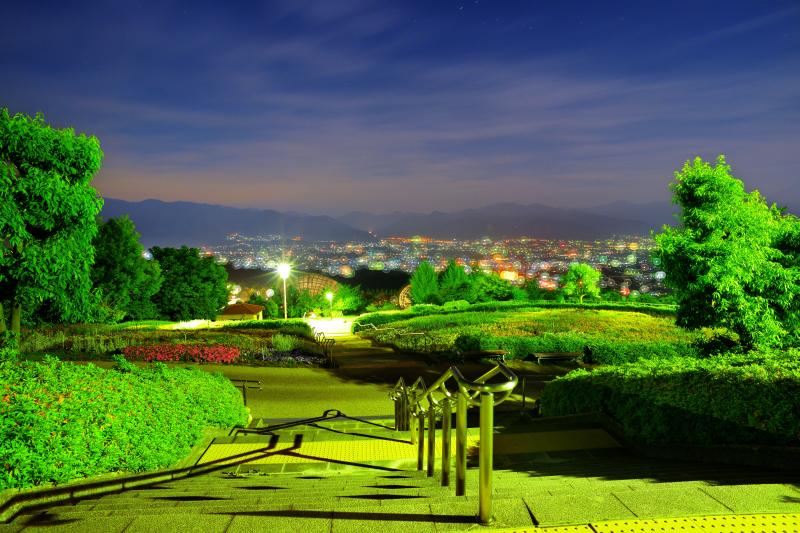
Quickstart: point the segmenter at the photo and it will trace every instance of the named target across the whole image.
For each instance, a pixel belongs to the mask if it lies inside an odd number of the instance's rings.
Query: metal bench
[[[583,352],[546,352],[542,353],[534,353],[533,355],[536,359],[538,364],[542,364],[542,361],[549,362],[569,361],[580,360],[583,356]]]

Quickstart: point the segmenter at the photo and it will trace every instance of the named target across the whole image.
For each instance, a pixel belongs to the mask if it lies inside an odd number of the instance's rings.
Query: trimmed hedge
[[[590,372],[580,369],[557,379],[546,386],[541,397],[542,414],[553,416],[600,411],[606,413],[619,423],[628,437],[650,445],[680,444],[685,445],[741,444],[800,444],[800,349],[784,353],[736,355],[703,359],[683,357],[647,360],[616,367],[603,367]]]
[[[276,330],[282,333],[309,338],[313,338],[313,331],[310,325],[302,319],[271,320],[253,320],[231,321],[223,325],[221,329],[261,329]]]
[[[506,350],[510,358],[525,358],[536,352],[582,352],[584,363],[618,365],[632,362],[642,359],[653,359],[677,357],[698,357],[698,350],[690,345],[667,342],[638,342],[600,339],[571,332],[557,333],[546,332],[535,336],[485,336],[466,339],[459,337],[456,341],[456,346],[476,346],[474,350],[488,351],[493,350]]]
[[[574,302],[558,302],[546,300],[512,300],[510,301],[497,301],[471,304],[466,307],[462,304],[455,306],[442,306],[426,304],[413,306],[407,310],[369,313],[362,315],[353,322],[352,328],[353,332],[357,332],[369,324],[379,327],[394,322],[402,321],[421,316],[470,312],[491,312],[513,310],[559,309],[574,309],[632,311],[638,312],[654,316],[675,316],[677,306],[668,304],[658,304],[618,303],[610,302],[581,304]]]
[[[45,483],[63,483],[73,479],[115,471],[143,471],[167,467],[186,456],[201,437],[203,428],[210,426],[226,427],[246,423],[247,417],[240,392],[223,376],[194,369],[169,369],[159,362],[142,370],[120,358],[115,369],[106,370],[92,365],[78,365],[47,357],[44,362],[10,361],[0,362],[0,489],[28,487]]]

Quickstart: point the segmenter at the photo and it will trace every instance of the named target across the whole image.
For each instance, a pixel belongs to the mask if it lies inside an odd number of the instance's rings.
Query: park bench
[[[571,361],[580,359],[584,356],[582,352],[542,352],[532,354],[536,359],[538,364],[542,364],[542,362],[550,362]]]
[[[505,350],[489,350],[485,351],[474,351],[462,352],[458,354],[461,363],[469,360],[488,359],[494,362],[505,362],[505,356],[509,353]]]

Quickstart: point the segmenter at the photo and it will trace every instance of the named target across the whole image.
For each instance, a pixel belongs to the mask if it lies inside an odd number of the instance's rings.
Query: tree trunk
[[[11,324],[11,332],[15,334],[18,338],[21,331],[21,318],[22,310],[21,305],[17,304],[12,307]]]

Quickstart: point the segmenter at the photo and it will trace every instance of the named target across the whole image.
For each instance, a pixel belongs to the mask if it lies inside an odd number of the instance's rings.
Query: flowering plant
[[[162,362],[173,361],[205,362],[210,363],[233,363],[237,361],[240,355],[240,350],[235,347],[220,345],[176,344],[159,344],[155,345],[147,345],[129,346],[122,349],[124,356],[130,360],[145,361],[149,362],[156,361]]]

